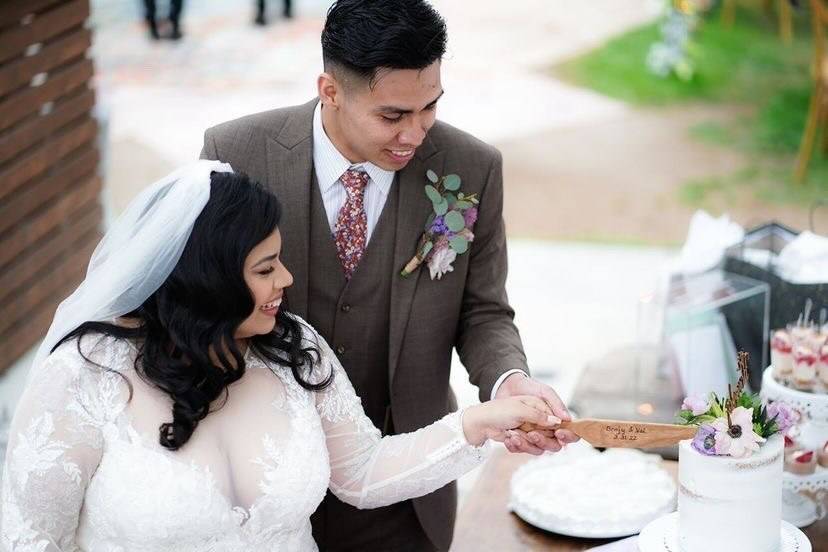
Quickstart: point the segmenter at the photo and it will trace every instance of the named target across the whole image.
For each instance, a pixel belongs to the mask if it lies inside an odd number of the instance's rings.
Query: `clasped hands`
[[[511,453],[521,452],[540,456],[544,451],[559,452],[566,444],[576,442],[580,438],[569,430],[560,428],[559,423],[564,420],[571,420],[571,416],[556,392],[550,387],[522,374],[513,374],[502,383],[494,399],[468,408],[463,417],[463,428],[470,443],[478,445],[489,439],[502,442]],[[539,429],[526,432],[518,428],[527,423],[537,425]]]

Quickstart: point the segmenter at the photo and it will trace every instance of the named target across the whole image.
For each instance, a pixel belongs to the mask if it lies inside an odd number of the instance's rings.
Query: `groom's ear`
[[[331,73],[324,72],[319,75],[317,82],[319,98],[323,105],[336,108],[341,104],[342,98],[342,89],[341,85]]]

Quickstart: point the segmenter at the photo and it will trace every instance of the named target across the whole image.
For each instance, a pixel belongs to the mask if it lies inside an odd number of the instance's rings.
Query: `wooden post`
[[[0,13],[0,313],[0,373],[6,369],[44,336],[58,303],[82,280],[92,250],[99,239],[102,214],[99,198],[101,183],[98,173],[99,155],[97,148],[98,126],[92,115],[95,98],[91,85],[94,64],[86,56],[91,44],[91,32],[84,26],[90,14],[89,0],[6,0]]]

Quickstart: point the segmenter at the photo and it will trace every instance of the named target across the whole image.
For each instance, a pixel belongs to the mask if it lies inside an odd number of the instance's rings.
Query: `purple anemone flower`
[[[715,438],[716,430],[711,425],[705,424],[700,426],[697,433],[692,442],[691,446],[700,453],[706,455],[717,455]]]

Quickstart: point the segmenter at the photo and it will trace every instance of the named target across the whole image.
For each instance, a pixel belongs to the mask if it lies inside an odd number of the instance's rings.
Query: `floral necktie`
[[[366,172],[350,169],[344,173],[340,179],[347,193],[347,199],[339,212],[335,227],[334,235],[337,252],[342,265],[346,280],[350,279],[365,251],[367,236],[367,218],[364,206],[364,193],[369,177]]]

